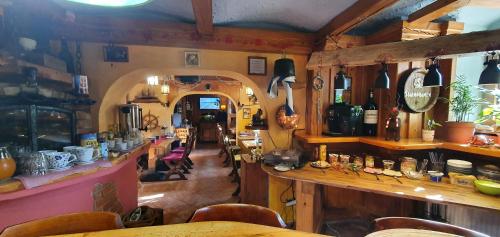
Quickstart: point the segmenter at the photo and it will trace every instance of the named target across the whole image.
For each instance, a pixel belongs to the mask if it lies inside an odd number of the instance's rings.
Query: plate
[[[386,169],[383,171],[384,176],[385,175],[395,177],[401,177],[402,175],[403,174],[399,171],[397,171]]]
[[[377,168],[373,168],[367,167],[363,169],[364,172],[372,174],[380,174],[384,173],[382,171],[382,169]]]
[[[274,166],[274,169],[281,172],[285,172],[290,170],[292,169],[288,166],[284,165],[279,164],[281,165],[278,165]]]
[[[322,168],[320,169],[330,168],[331,166],[332,165],[325,161],[313,161],[315,162],[311,162],[310,165],[315,168]]]
[[[90,161],[79,161],[75,163],[79,165],[84,165],[91,164],[96,162],[96,160],[92,160]]]
[[[67,166],[62,168],[56,169],[49,169],[49,171],[57,172],[60,171],[64,171],[69,169],[73,167],[71,166]]]

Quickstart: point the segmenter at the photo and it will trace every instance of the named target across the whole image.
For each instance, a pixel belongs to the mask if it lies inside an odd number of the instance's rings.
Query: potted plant
[[[422,140],[426,142],[432,142],[434,139],[436,126],[437,127],[443,126],[432,119],[428,119],[426,123],[425,124],[424,128],[422,131]]]
[[[456,81],[450,84],[450,88],[451,88],[453,92],[453,96],[449,99],[444,99],[449,102],[450,108],[454,115],[454,121],[448,121],[444,124],[447,132],[446,136],[446,140],[450,142],[461,143],[467,143],[474,134],[475,128],[475,124],[468,121],[469,114],[478,106],[484,102],[484,100],[480,98],[474,97],[472,89],[474,87],[468,84],[463,76],[459,76]]]

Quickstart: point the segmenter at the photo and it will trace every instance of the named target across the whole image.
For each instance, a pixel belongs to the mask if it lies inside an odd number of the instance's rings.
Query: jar
[[[354,165],[358,168],[362,168],[363,166],[363,162],[364,164],[363,158],[359,156],[355,156],[354,159],[353,164],[354,162]]]
[[[374,166],[375,162],[375,158],[371,155],[366,155],[365,160],[365,166],[368,167],[373,168],[375,165]]]
[[[15,172],[16,168],[16,163],[8,151],[6,147],[0,147],[0,182],[7,180],[13,176]]]
[[[319,146],[319,160],[322,161],[326,161],[327,151],[327,145],[323,145],[325,144]]]
[[[417,160],[411,157],[403,157],[401,161],[400,170],[403,173],[408,173],[411,171],[416,171],[417,164]]]
[[[330,153],[328,156],[328,162],[331,164],[337,164],[339,161],[339,155],[334,153]]]
[[[340,155],[340,159],[341,163],[344,167],[347,167],[349,163],[350,157],[349,155]]]
[[[392,170],[395,162],[391,160],[383,160],[384,170],[386,169],[391,170]]]

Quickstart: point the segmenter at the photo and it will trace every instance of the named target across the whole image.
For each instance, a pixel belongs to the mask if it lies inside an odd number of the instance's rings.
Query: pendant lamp
[[[389,89],[390,87],[390,79],[388,73],[387,65],[386,63],[382,63],[382,68],[383,69],[379,70],[379,74],[375,82],[375,88],[384,89]]]
[[[286,116],[290,116],[294,114],[293,105],[293,99],[292,86],[295,82],[296,79],[295,74],[294,60],[287,58],[282,58],[275,61],[274,68],[274,75],[270,82],[268,86],[267,93],[270,98],[276,98],[278,95],[278,83],[282,84],[285,90],[286,96],[286,102],[285,106],[286,112]]]
[[[443,78],[441,73],[439,70],[439,66],[437,58],[432,58],[432,63],[431,65],[427,67],[428,71],[425,76],[424,79],[423,83],[423,87],[433,87],[442,86],[443,84]]]
[[[339,71],[336,75],[334,82],[334,89],[348,89],[348,81],[347,83],[348,78],[344,71],[344,67],[342,66],[341,66]]]
[[[490,57],[489,61],[487,56],[487,61],[483,64],[488,66],[486,66],[486,67],[481,74],[479,80],[479,85],[500,84],[500,74],[499,59],[495,59],[495,52],[490,53],[491,55],[491,59]]]

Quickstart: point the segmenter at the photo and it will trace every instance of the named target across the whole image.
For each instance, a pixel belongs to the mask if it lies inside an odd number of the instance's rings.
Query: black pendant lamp
[[[390,79],[388,73],[387,65],[386,63],[382,63],[382,68],[383,69],[379,70],[379,74],[375,82],[375,86],[373,87],[380,89],[389,89],[390,87]]]
[[[479,85],[500,84],[500,76],[499,59],[495,59],[495,52],[491,52],[491,57],[488,61],[488,57],[487,56],[487,61],[483,64],[487,65],[486,67],[481,74],[479,80]]]
[[[439,70],[439,66],[437,58],[432,58],[431,61],[432,61],[431,65],[427,67],[428,71],[424,78],[423,85],[425,87],[433,87],[442,86],[443,84],[443,78],[441,73]]]
[[[348,78],[344,71],[344,67],[342,66],[341,66],[339,71],[336,75],[334,82],[334,89],[348,89]]]

